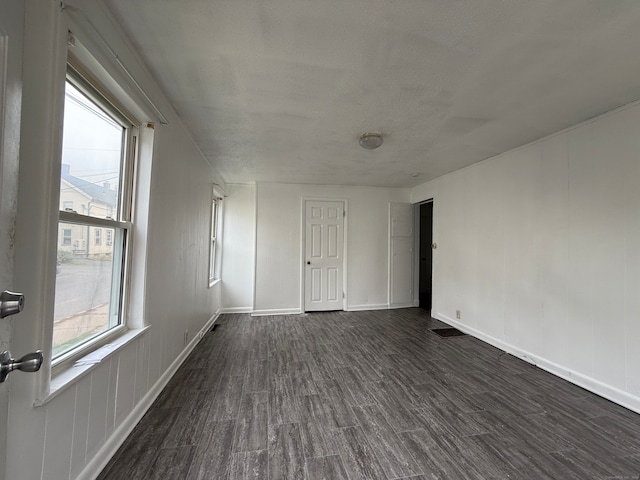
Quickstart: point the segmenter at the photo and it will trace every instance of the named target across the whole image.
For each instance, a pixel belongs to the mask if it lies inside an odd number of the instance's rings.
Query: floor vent
[[[465,333],[455,328],[439,328],[437,329],[432,329],[431,331],[435,333],[441,337],[445,338],[463,336],[467,335]]]

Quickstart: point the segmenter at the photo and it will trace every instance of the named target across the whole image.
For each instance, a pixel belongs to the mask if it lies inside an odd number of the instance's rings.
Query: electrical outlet
[[[460,310],[456,310],[456,317],[457,319],[461,319],[461,312]]]

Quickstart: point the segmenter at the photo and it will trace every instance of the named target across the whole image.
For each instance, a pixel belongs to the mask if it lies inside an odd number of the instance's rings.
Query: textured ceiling
[[[232,0],[105,0],[172,102],[199,145],[227,182],[241,183],[253,181],[403,187],[411,187],[580,122],[640,97],[640,2],[636,0]],[[384,145],[369,152],[358,145],[358,135],[365,130],[383,131]]]

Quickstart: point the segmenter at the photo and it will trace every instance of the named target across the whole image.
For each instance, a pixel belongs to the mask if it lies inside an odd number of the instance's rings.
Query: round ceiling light
[[[359,139],[359,143],[361,147],[371,150],[375,149],[381,146],[383,142],[382,134],[377,132],[365,132],[360,135]]]

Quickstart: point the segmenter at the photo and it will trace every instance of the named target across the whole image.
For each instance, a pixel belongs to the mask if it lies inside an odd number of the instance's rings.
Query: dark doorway
[[[432,305],[432,245],[433,223],[433,201],[429,201],[420,205],[420,253],[419,276],[419,307],[430,312]]]

